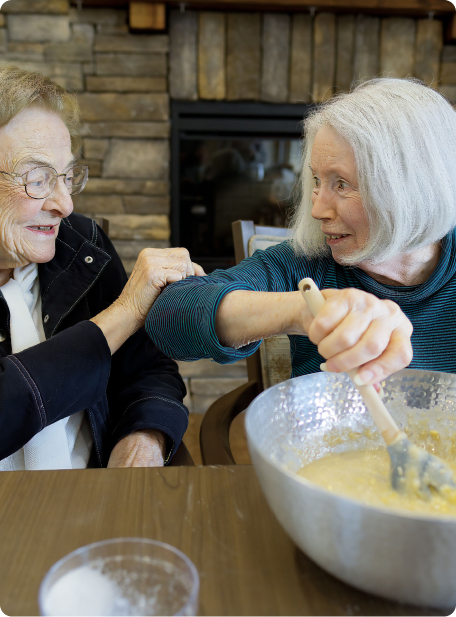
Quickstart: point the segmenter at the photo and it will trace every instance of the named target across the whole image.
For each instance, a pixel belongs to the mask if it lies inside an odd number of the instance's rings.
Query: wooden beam
[[[158,3],[138,2],[132,1],[129,5],[129,24],[132,29],[143,29],[164,30],[166,27],[166,5],[163,3]]]
[[[170,6],[177,7],[184,4],[187,9],[202,8],[225,10],[252,10],[283,11],[287,10],[296,11],[308,11],[312,6],[318,11],[330,11],[338,13],[357,12],[365,12],[379,14],[426,15],[431,12],[438,16],[449,15],[455,12],[453,4],[448,0],[183,0],[161,0],[162,3]],[[83,0],[84,7],[98,6],[115,7],[127,5],[127,0]],[[143,4],[154,4],[156,0],[143,0]],[[73,5],[77,5],[77,0],[70,0]]]
[[[436,89],[439,83],[439,73],[441,67],[441,62],[443,42],[443,26],[442,21],[438,20],[421,19],[417,21],[415,70],[412,75],[424,81]],[[443,75],[440,75],[441,80]]]

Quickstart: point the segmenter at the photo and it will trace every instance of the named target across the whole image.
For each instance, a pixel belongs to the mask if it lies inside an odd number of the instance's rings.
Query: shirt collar
[[[361,284],[362,288],[382,299],[388,299],[399,302],[399,300],[401,305],[415,303],[425,299],[431,296],[442,288],[456,273],[456,229],[448,233],[441,241],[442,249],[439,261],[434,271],[428,279],[422,284],[415,286],[394,286],[382,284],[376,281],[365,272],[358,268],[354,268],[350,269],[350,274]]]

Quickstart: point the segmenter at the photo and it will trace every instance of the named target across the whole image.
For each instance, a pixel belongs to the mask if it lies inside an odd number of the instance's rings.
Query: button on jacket
[[[111,242],[94,221],[75,213],[61,221],[55,256],[50,262],[38,266],[42,305],[43,323],[47,341],[12,355],[9,331],[9,308],[0,294],[0,460],[19,449],[44,427],[81,410],[86,410],[93,435],[94,442],[90,466],[106,466],[112,449],[120,439],[136,430],[159,429],[168,436],[166,459],[168,463],[179,444],[188,425],[188,411],[182,403],[185,388],[175,362],[163,354],[149,339],[142,328],[127,340],[112,357],[104,334],[90,319],[112,304],[119,296],[127,280],[124,268]]]

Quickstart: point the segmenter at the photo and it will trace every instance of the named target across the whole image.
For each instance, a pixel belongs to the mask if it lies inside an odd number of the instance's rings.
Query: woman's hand
[[[411,343],[412,325],[396,303],[388,300],[381,300],[371,294],[354,289],[326,290],[321,292],[327,301],[314,318],[310,314],[306,306],[302,307],[295,328],[306,331],[310,340],[318,346],[319,353],[326,359],[326,369],[331,372],[346,372],[351,369],[361,367],[356,376],[358,380],[357,385],[377,384],[393,373],[405,367],[411,362],[413,355]]]
[[[167,285],[193,275],[205,276],[204,270],[199,265],[192,262],[187,250],[183,248],[155,249],[143,249],[139,255],[131,275],[118,299],[109,307],[91,320],[102,329],[112,354],[116,351],[128,338],[144,325],[145,320],[150,309],[163,288]]]
[[[138,328],[143,326],[148,313],[152,305],[162,290],[166,285],[194,275],[205,276],[204,270],[197,264],[192,262],[188,251],[184,248],[155,249],[150,248],[140,252],[132,273],[117,302],[123,306],[125,310],[133,316],[137,322]]]
[[[148,430],[136,431],[120,440],[113,449],[108,462],[108,468],[143,467],[160,467],[164,465],[164,459],[166,452],[166,443],[164,434],[157,430],[152,429]]]

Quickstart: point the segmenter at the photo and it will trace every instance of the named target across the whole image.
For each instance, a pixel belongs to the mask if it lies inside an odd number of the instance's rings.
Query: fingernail
[[[320,363],[320,367],[321,371],[326,372],[328,372],[328,370],[326,366],[326,363],[322,363],[321,365]]]
[[[369,383],[374,378],[374,374],[372,371],[366,370],[367,371],[362,371],[358,373],[354,376],[353,381],[357,386],[363,386]]]

